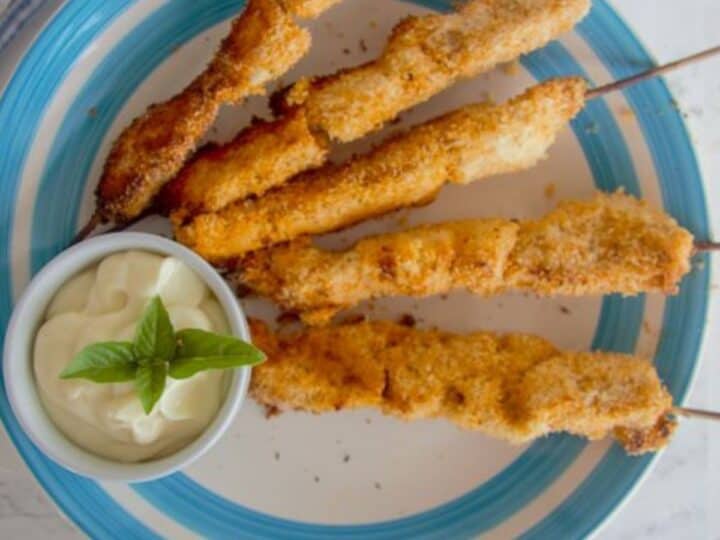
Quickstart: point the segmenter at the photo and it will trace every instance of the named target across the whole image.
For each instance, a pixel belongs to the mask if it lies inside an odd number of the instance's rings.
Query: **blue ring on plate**
[[[699,169],[685,126],[675,107],[673,98],[663,80],[651,80],[622,92],[635,112],[659,177],[664,207],[698,238],[710,238],[706,199]],[[646,473],[657,455],[629,459],[618,447],[609,452],[580,486],[551,514],[525,533],[524,539],[562,538],[572,536],[583,537],[602,524],[623,501]],[[697,359],[704,331],[710,282],[710,259],[706,254],[696,258],[694,271],[683,280],[679,294],[666,300],[661,337],[655,359],[661,378],[666,382],[676,402],[683,403],[697,369]],[[578,31],[617,80],[638,71],[637,63],[649,67],[655,64],[638,39],[612,9],[603,2],[596,2],[592,11],[598,25],[580,23]],[[622,52],[626,50],[638,50],[639,54],[630,65]],[[695,181],[692,190],[677,178]],[[610,494],[600,501],[592,495],[597,492]],[[665,103],[669,112],[657,109],[657,103]],[[580,527],[569,530],[568,523],[578,523]],[[614,28],[622,29],[613,35],[609,32]],[[577,516],[583,516],[579,524]]]
[[[70,238],[84,182],[77,182],[75,186],[59,185],[54,178],[87,178],[102,138],[125,101],[142,81],[180,42],[224,18],[223,9],[228,15],[238,7],[230,2],[218,5],[215,11],[184,10],[171,3],[152,14],[122,40],[100,64],[76,98],[66,115],[51,151],[40,189],[47,196],[37,200],[32,245],[38,246],[45,242],[44,248],[33,252],[32,270],[38,270]],[[135,488],[164,513],[203,535],[218,536],[240,529],[252,534],[288,534],[302,531],[316,535],[375,534],[411,534],[433,530],[446,535],[451,527],[458,533],[478,533],[497,525],[522,508],[556,479],[575,459],[585,446],[584,442],[574,439],[556,437],[561,443],[545,441],[536,444],[501,473],[457,500],[405,519],[370,525],[347,527],[314,526],[285,520],[279,521],[267,515],[250,510],[218,496],[182,474]],[[640,191],[631,160],[620,132],[605,104],[597,101],[578,117],[573,126],[589,162],[598,186],[607,191],[621,186],[614,179],[625,178],[625,189],[638,195]],[[626,299],[606,298],[595,347],[631,351],[634,347],[644,309],[642,298]],[[584,74],[581,68],[560,44],[554,43],[523,61],[537,79],[567,74]],[[68,196],[71,206],[60,208],[52,203],[63,193],[74,188]],[[137,53],[144,62],[138,62],[133,53],[140,41],[144,46]],[[183,14],[181,22],[168,16],[171,11]],[[123,73],[122,81],[116,82],[112,73]],[[613,324],[622,312],[624,325]],[[261,530],[253,526],[261,523],[266,527]],[[86,114],[92,108],[96,114]]]
[[[31,270],[33,274],[40,270],[45,264],[70,243],[73,237],[85,188],[88,182],[91,168],[102,142],[120,110],[149,74],[171,55],[177,48],[203,31],[232,17],[244,4],[244,0],[173,0],[159,8],[129,32],[97,67],[70,106],[55,137],[38,190],[44,195],[36,200],[33,213],[32,236],[33,256],[31,262]],[[73,178],[73,181],[58,182],[57,178]],[[137,60],[138,49],[142,55],[141,61]],[[57,200],[67,201],[62,205],[55,204]],[[183,13],[179,22],[177,13]],[[115,77],[121,72],[120,81]]]
[[[2,266],[2,279],[0,283],[0,319],[6,328],[12,307],[12,289],[9,248],[17,193],[24,164],[47,106],[55,91],[69,73],[74,61],[99,34],[127,7],[127,3],[115,2],[100,14],[92,6],[73,1],[61,9],[26,54],[0,99],[0,125],[13,127],[0,134],[0,143],[5,152],[0,158],[0,231],[3,237],[0,247],[0,259]],[[0,414],[8,434],[30,469],[47,493],[51,495],[60,509],[91,537],[160,538],[156,534],[115,502],[96,483],[69,472],[52,462],[34,446],[23,432],[12,413],[3,384],[3,390],[0,397]]]
[[[519,511],[549,486],[570,466],[587,444],[577,438],[556,436],[536,443],[494,477],[459,498],[437,507],[405,518],[370,524],[346,526],[317,525],[273,517],[244,507],[212,492],[182,473],[170,478],[136,485],[135,489],[159,509],[199,534],[215,537],[229,536],[240,529],[250,537],[258,536],[298,538],[306,535],[317,538],[363,537],[384,538],[394,537],[476,535],[495,527]],[[573,129],[586,155],[598,187],[608,192],[621,187],[640,196],[640,188],[622,135],[605,103],[597,101],[589,104],[573,123]],[[626,298],[612,296],[605,298],[593,344],[593,348],[629,352],[634,350],[644,311],[644,297]],[[542,50],[523,59],[523,63],[536,79],[569,74],[587,75],[560,43],[552,43]],[[616,178],[626,178],[626,183],[617,183]]]
[[[49,490],[56,498],[61,497],[65,497],[68,495],[67,494],[60,491]],[[449,534],[451,532],[462,534],[467,534],[472,531],[463,530],[459,530],[455,529],[457,530],[451,531],[445,530],[446,534]],[[6,425],[15,421],[14,420],[13,418],[8,418],[8,416],[5,412],[4,410],[0,412],[4,413],[3,414],[3,417],[6,422]],[[695,181],[695,185],[699,184],[698,180],[700,176],[696,175],[694,177],[690,175]],[[102,8],[109,9],[104,6],[96,6],[96,11],[102,11]],[[7,292],[8,294],[2,299],[9,299],[9,292],[9,288],[8,291],[1,291],[3,292]],[[42,116],[42,112],[38,112],[37,116],[38,120]],[[72,514],[68,512],[71,516],[72,517],[78,521],[77,516]],[[119,509],[119,506],[111,500],[110,504],[111,504],[118,507]],[[14,197],[13,196],[10,200],[10,205],[14,201]],[[25,149],[25,153],[27,153],[27,149],[29,145],[26,144]],[[39,38],[38,42],[40,42],[45,35],[44,35]],[[7,206],[8,202],[7,203],[8,199],[3,199],[7,202],[5,202],[5,206]],[[39,104],[40,107],[44,106],[44,102]],[[67,234],[67,230],[60,233],[63,234]],[[7,252],[5,255],[5,259],[7,262]],[[35,130],[37,128],[37,124],[35,124],[34,126]],[[31,142],[34,137],[29,138],[30,142]],[[13,190],[17,187],[15,186],[11,186]],[[49,29],[43,34],[47,34],[50,29]],[[2,178],[8,178],[7,176],[3,175]],[[571,439],[567,439],[574,442],[578,442]],[[565,441],[561,440],[559,444],[561,444]],[[21,117],[24,121],[25,117],[22,116]],[[704,206],[700,209],[704,211]],[[35,266],[35,261],[33,261],[33,266]],[[7,243],[4,248],[7,249]],[[550,441],[544,441],[542,442],[546,442],[550,443]],[[687,145],[687,141],[685,140],[685,144]],[[0,185],[0,189],[4,188]],[[0,200],[0,205],[2,202],[2,200]],[[26,459],[28,459],[28,456],[26,455]],[[20,170],[21,169],[18,169],[18,174]],[[13,82],[16,82],[14,78]],[[425,529],[423,532],[427,532]],[[35,470],[36,474],[37,476],[37,470],[36,472]],[[276,521],[280,521],[278,520],[273,520]],[[14,125],[16,124],[12,124],[10,125]],[[16,178],[16,182],[17,180],[17,176]],[[563,438],[561,439],[565,439],[567,438]],[[27,452],[23,452],[24,454]],[[692,154],[691,151],[690,154]],[[12,176],[9,177],[12,178]],[[17,78],[17,73],[16,76]],[[0,109],[1,111],[1,106]],[[623,458],[626,459],[628,458]],[[64,473],[67,474],[69,473]],[[71,476],[73,475],[68,475]]]

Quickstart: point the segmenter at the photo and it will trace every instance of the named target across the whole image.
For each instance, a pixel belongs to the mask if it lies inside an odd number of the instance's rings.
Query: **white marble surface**
[[[657,465],[627,504],[616,513],[596,537],[603,539],[654,539],[669,540],[679,538],[720,540],[720,513],[713,501],[720,501],[720,424],[696,421],[685,421],[671,446],[660,458]],[[719,43],[717,29],[720,25],[720,1],[711,0],[613,0],[615,5],[661,63]],[[19,458],[4,432],[0,432],[0,538],[10,538],[66,540],[83,536],[57,514]],[[687,119],[706,180],[708,200],[712,208],[720,196],[720,102],[720,57],[685,69],[668,77],[668,81]],[[700,371],[688,401],[691,406],[720,410],[720,265],[716,256],[713,275],[713,293]],[[713,215],[713,229],[720,236],[720,211]]]

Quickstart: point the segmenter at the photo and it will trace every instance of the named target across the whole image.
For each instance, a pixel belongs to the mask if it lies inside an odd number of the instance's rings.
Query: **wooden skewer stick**
[[[689,418],[708,419],[716,421],[720,421],[720,412],[710,411],[691,408],[675,407],[672,409],[672,413],[677,416],[681,416]]]
[[[143,212],[131,220],[126,222],[120,223],[108,229],[102,233],[111,233],[120,232],[125,230],[141,221],[147,217],[154,214],[154,207],[151,208]]]
[[[97,226],[101,224],[101,219],[99,214],[93,214],[88,222],[74,238],[71,244],[71,246],[87,238]],[[102,232],[102,234],[118,232],[123,231],[149,216],[153,213],[152,209],[147,211],[127,222],[120,223]]]
[[[706,241],[696,241],[694,244],[695,252],[707,252],[720,251],[720,242]]]
[[[586,99],[593,99],[614,91],[620,90],[624,88],[638,83],[644,80],[669,72],[673,70],[710,57],[720,53],[720,46],[716,46],[711,48],[666,64],[658,66],[623,79],[618,80],[589,90],[586,95]]]
[[[75,236],[71,242],[71,246],[85,239],[93,232],[96,227],[100,225],[102,220],[100,213],[96,211],[89,220]]]

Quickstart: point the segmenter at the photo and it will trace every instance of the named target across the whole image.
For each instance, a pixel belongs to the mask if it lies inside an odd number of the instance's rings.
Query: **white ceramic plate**
[[[483,533],[500,538],[523,535],[527,538],[580,537],[592,531],[621,503],[652,462],[652,457],[630,458],[614,445],[556,435],[520,449],[437,421],[407,424],[366,411],[314,416],[293,412],[268,420],[258,406],[247,404],[221,443],[189,469],[163,480],[130,486],[94,483],[62,470],[42,455],[20,431],[3,394],[0,398],[0,415],[24,459],[52,498],[75,523],[93,537],[184,536],[302,538],[468,537]],[[58,10],[25,53],[0,99],[0,232],[0,315],[5,324],[14,299],[32,274],[64,246],[91,212],[92,192],[112,139],[150,103],[171,96],[203,67],[244,2],[240,0],[69,0]],[[344,245],[362,234],[448,218],[495,216],[522,218],[544,214],[563,198],[590,197],[595,189],[612,190],[621,187],[667,210],[701,239],[709,235],[702,183],[684,125],[663,82],[653,81],[590,104],[560,137],[548,160],[528,172],[445,189],[430,207],[404,211],[328,238],[329,244]],[[409,311],[423,324],[461,331],[492,329],[538,333],[567,348],[600,348],[654,356],[662,377],[678,401],[682,401],[692,378],[705,317],[709,266],[701,264],[684,280],[680,295],[670,298],[538,299],[516,295],[483,300],[460,293],[441,299],[377,301],[369,312],[373,318],[394,318]],[[519,74],[496,72],[456,86],[403,116],[401,123],[365,141],[339,149],[334,157],[344,157],[393,131],[490,94],[499,101],[537,81],[561,74],[583,74],[599,84],[647,68],[652,60],[604,0],[595,0],[592,12],[572,34],[523,59]],[[307,73],[324,73],[376,57],[391,26],[404,14],[449,8],[450,1],[408,3],[389,0],[347,0],[310,25],[315,36],[312,52],[283,82]],[[209,139],[228,140],[256,114],[267,115],[264,99],[251,99],[244,107],[225,108]],[[272,318],[272,308],[258,301],[244,303],[248,312]],[[148,230],[165,230],[160,219],[143,224]]]

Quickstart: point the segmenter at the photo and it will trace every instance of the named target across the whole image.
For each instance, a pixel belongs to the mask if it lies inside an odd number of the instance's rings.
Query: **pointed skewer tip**
[[[716,46],[700,52],[663,65],[657,66],[631,76],[594,88],[588,90],[586,94],[586,99],[593,99],[604,95],[610,92],[622,89],[647,79],[652,78],[698,61],[720,54],[720,46]]]
[[[708,241],[696,241],[694,244],[695,251],[699,253],[708,252],[720,251],[720,242]]]
[[[690,418],[707,419],[716,421],[720,421],[720,412],[696,409],[692,408],[677,407],[673,407],[672,414],[679,416]]]
[[[102,220],[99,212],[96,210],[88,221],[80,230],[75,236],[72,241],[70,245],[74,245],[84,240],[100,225]]]

